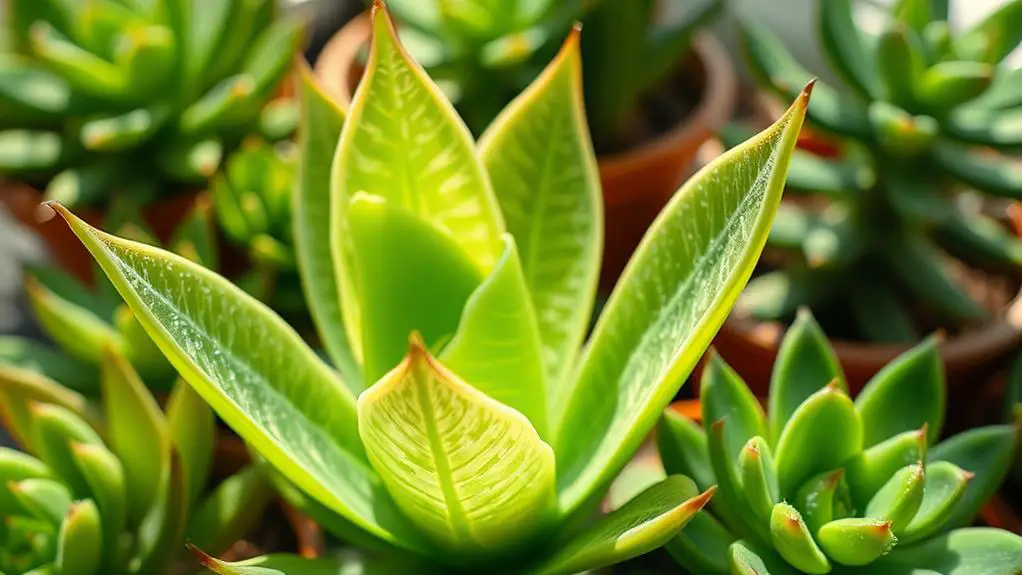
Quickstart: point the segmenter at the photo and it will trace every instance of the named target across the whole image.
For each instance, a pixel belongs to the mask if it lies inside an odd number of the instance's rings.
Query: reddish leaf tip
[[[216,563],[215,559],[190,542],[185,543],[186,548],[190,551],[203,566],[215,571]]]
[[[807,106],[810,99],[815,86],[817,82],[818,78],[814,77],[809,80],[802,90],[799,96],[799,101],[803,106]]]
[[[696,511],[700,510],[711,500],[717,489],[717,485],[711,485],[710,487],[700,494],[686,501],[685,505],[695,509]]]
[[[37,223],[46,223],[55,217],[58,213],[54,206],[59,206],[58,202],[51,200],[39,204],[35,209],[34,216]]]

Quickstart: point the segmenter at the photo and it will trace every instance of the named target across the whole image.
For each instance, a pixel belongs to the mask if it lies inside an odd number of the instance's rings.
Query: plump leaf
[[[293,223],[298,267],[310,312],[326,350],[345,383],[357,394],[363,388],[360,369],[344,328],[339,301],[340,294],[333,262],[331,243],[325,240],[330,235],[330,167],[344,121],[345,113],[320,85],[304,60],[299,59],[297,65],[297,91],[301,100],[301,120],[298,132],[299,164],[293,198]]]
[[[947,120],[946,127],[947,133],[960,141],[972,144],[997,148],[1016,149],[1022,145],[1022,108],[1017,108],[1006,110],[989,110],[969,109],[963,107],[950,115]]]
[[[95,502],[102,519],[103,560],[105,566],[111,567],[116,562],[119,540],[127,522],[128,503],[125,482],[124,468],[115,454],[103,445],[74,444],[72,448],[72,455],[79,470],[88,484],[91,499]]]
[[[905,545],[927,537],[939,531],[951,516],[965,492],[968,485],[974,475],[947,461],[938,461],[927,465],[923,498],[920,507],[908,525],[899,535],[900,544]]]
[[[778,502],[779,496],[776,473],[773,458],[768,444],[764,438],[759,435],[750,439],[741,452],[739,459],[739,469],[744,491],[753,510],[761,521],[768,522],[773,506]]]
[[[31,478],[14,483],[8,483],[7,488],[23,508],[34,517],[48,523],[53,526],[59,526],[73,503],[72,494],[63,484],[55,480],[39,478]]]
[[[926,460],[927,448],[927,431],[925,427],[919,430],[904,432],[883,442],[864,450],[846,464],[847,480],[852,498],[856,505],[861,508],[866,504],[897,470],[922,460]]]
[[[358,397],[359,430],[369,457],[397,504],[421,530],[446,549],[468,553],[512,548],[536,534],[552,517],[556,505],[554,456],[551,448],[541,440],[527,417],[479,392],[431,356],[415,334],[405,361]]]
[[[817,545],[813,537],[809,532],[799,513],[794,507],[782,502],[775,505],[770,520],[771,539],[776,550],[789,564],[806,573],[815,574],[824,574],[830,572],[831,568],[830,562]]]
[[[1008,158],[979,153],[972,151],[966,147],[945,141],[940,141],[933,147],[933,154],[942,170],[951,177],[987,193],[1011,199],[1022,199],[1022,166]]]
[[[818,533],[819,544],[833,561],[848,566],[858,566],[867,565],[889,552],[897,542],[897,537],[894,535],[890,521],[867,518],[845,518],[828,523],[821,527]]]
[[[837,198],[844,198],[856,192],[868,190],[875,184],[876,174],[866,157],[853,155],[840,159],[823,158],[797,149],[792,158],[787,181],[789,188],[810,192],[818,192]]]
[[[0,508],[7,510],[16,508],[16,501],[13,494],[8,490],[8,484],[12,482],[19,482],[23,480],[32,478],[41,479],[51,477],[51,472],[41,461],[27,454],[8,447],[0,447]]]
[[[83,497],[89,492],[88,483],[74,460],[73,449],[76,444],[84,444],[95,445],[102,444],[102,439],[87,423],[71,411],[56,405],[48,404],[30,403],[29,412],[33,422],[33,444],[35,455],[49,467],[69,487],[76,498]]]
[[[1022,3],[1018,0],[1006,0],[995,10],[963,33],[956,41],[956,49],[965,54],[966,58],[973,58],[994,64],[999,63],[1022,43]]]
[[[824,525],[847,514],[852,508],[842,467],[832,471],[824,472],[809,480],[799,488],[794,499],[794,505],[801,512],[805,522],[812,533],[816,533]]]
[[[817,473],[838,467],[862,450],[862,423],[849,396],[835,385],[826,387],[809,397],[792,415],[778,439],[775,457],[781,497],[789,495],[808,478]]]
[[[31,276],[26,280],[26,292],[35,317],[61,348],[71,356],[94,365],[101,363],[103,349],[108,346],[120,348],[124,346],[123,339],[109,322],[100,317],[91,309],[64,298]]]
[[[656,433],[657,448],[667,473],[684,475],[693,479],[701,491],[717,483],[710,463],[706,433],[700,425],[669,408],[664,413]]]
[[[542,575],[569,575],[608,566],[648,552],[661,546],[683,529],[690,519],[703,508],[713,495],[712,488],[700,494],[691,480],[683,476],[672,475],[648,488],[619,509],[601,518],[593,525],[569,541],[551,558],[546,561],[536,572]]]
[[[833,382],[841,389],[847,389],[842,371],[834,351],[819,325],[808,310],[803,308],[787,331],[779,350],[777,359],[774,365],[768,402],[768,421],[771,443],[776,445],[786,424],[793,414],[806,399]]]
[[[952,463],[973,474],[975,478],[970,481],[965,493],[950,519],[945,524],[946,529],[969,525],[980,508],[999,488],[1011,466],[1012,460],[1020,441],[1020,428],[1009,425],[999,425],[972,429],[958,434],[933,447],[929,454],[928,462],[946,461]]]
[[[906,527],[913,518],[920,507],[924,496],[925,474],[925,468],[921,462],[903,468],[894,474],[886,484],[871,499],[864,512],[865,517],[887,521],[894,532],[899,533]]]
[[[54,564],[57,573],[64,573],[76,575],[90,575],[99,574],[102,560],[103,536],[100,513],[93,500],[85,499],[71,505],[58,533],[57,553]]]
[[[700,390],[700,402],[704,428],[721,419],[726,418],[727,424],[724,431],[727,454],[730,460],[737,461],[747,442],[754,436],[766,436],[766,428],[763,411],[757,399],[738,374],[715,352],[711,352],[709,360],[704,370]]]
[[[743,539],[732,544],[728,551],[728,563],[731,569],[730,573],[765,575],[799,575],[798,571],[787,564],[773,549],[764,548]]]
[[[728,574],[728,549],[735,541],[734,535],[709,512],[701,512],[693,516],[682,532],[667,542],[664,548],[676,561],[691,572],[718,575]]]
[[[905,108],[912,106],[915,96],[915,88],[919,83],[925,65],[923,49],[920,39],[905,23],[895,21],[889,24],[880,34],[876,41],[875,59],[877,66],[877,71],[884,88],[883,100]]]
[[[221,277],[171,253],[96,231],[59,205],[53,205],[101,265],[149,333],[184,377],[225,421],[282,472],[315,499],[367,531],[391,541],[396,540],[395,532],[407,530],[370,469],[357,433],[357,419],[352,394],[283,321],[263,305]],[[416,545],[414,534],[402,533],[401,542]]]
[[[193,544],[217,553],[227,550],[235,541],[244,536],[257,525],[268,503],[272,500],[274,493],[270,481],[262,468],[250,466],[225,479],[194,508],[188,520],[187,537]]]
[[[880,92],[874,60],[867,51],[860,30],[853,17],[853,0],[828,0],[818,4],[818,13],[821,44],[831,63],[845,81],[861,95],[867,98],[878,96]]]
[[[0,365],[5,364],[29,370],[42,375],[74,391],[90,394],[98,389],[98,369],[90,363],[76,359],[36,340],[14,336],[0,336]]]
[[[602,199],[594,152],[591,145],[581,96],[582,84],[578,31],[571,34],[558,55],[540,76],[495,119],[479,141],[479,155],[489,174],[509,232],[514,236],[522,255],[522,265],[536,311],[544,346],[544,362],[553,402],[559,406],[565,399],[560,381],[574,365],[591,313],[602,249],[603,233]]]
[[[718,492],[713,504],[713,511],[738,535],[744,537],[753,535],[765,540],[769,538],[768,522],[759,521],[744,490],[736,459],[728,455],[724,439],[728,423],[727,419],[720,419],[713,423],[707,430],[709,454],[717,482]]]
[[[946,397],[943,363],[938,350],[939,339],[932,335],[922,343],[885,366],[863,389],[855,401],[863,424],[864,447],[871,447],[900,433],[927,426],[928,440],[934,443],[939,436],[944,417]]]
[[[209,474],[214,455],[214,445],[217,431],[214,413],[197,392],[183,380],[178,380],[171,392],[166,408],[167,432],[172,443],[181,456],[183,470],[189,502],[194,502],[203,491],[209,478]]]
[[[931,539],[916,545],[896,548],[892,553],[869,566],[869,573],[879,575],[917,575],[923,573],[939,573],[943,575],[1015,575],[1022,570],[1022,537],[1007,531],[988,528],[967,528],[955,530],[943,536]]]
[[[341,303],[346,327],[353,343],[359,341],[362,321],[352,292],[356,290],[350,262],[354,254],[347,222],[349,203],[356,192],[362,191],[382,198],[417,215],[452,238],[485,274],[500,256],[503,221],[489,181],[475,153],[471,135],[440,91],[402,48],[382,2],[373,7],[373,41],[365,73],[361,79],[343,128],[333,166],[331,232],[335,265],[340,283]]]
[[[189,544],[189,548],[203,566],[218,575],[338,575],[345,572],[345,562],[336,558],[329,558],[311,559],[289,554],[276,554],[266,555],[238,562],[228,562],[220,560],[207,554],[194,545]],[[355,566],[359,573],[363,571]]]
[[[811,84],[775,124],[741,147],[730,150],[691,178],[674,196],[640,244],[599,319],[588,346],[578,380],[570,391],[570,400],[555,436],[562,509],[573,510],[589,498],[600,484],[606,484],[632,454],[697,361],[723,321],[746,282],[764,244],[781,194],[789,156],[794,147],[811,91]]]

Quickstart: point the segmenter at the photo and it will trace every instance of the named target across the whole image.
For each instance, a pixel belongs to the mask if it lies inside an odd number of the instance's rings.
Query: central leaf
[[[556,507],[554,454],[525,416],[475,390],[431,356],[415,334],[408,355],[400,365],[361,395],[358,402],[359,430],[370,459],[398,506],[421,530],[445,548],[470,555],[506,552],[537,535],[551,518]]]

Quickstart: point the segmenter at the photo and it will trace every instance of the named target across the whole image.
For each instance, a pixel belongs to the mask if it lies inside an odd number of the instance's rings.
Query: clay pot
[[[649,226],[691,170],[697,149],[730,119],[737,97],[737,81],[727,53],[718,41],[704,33],[694,38],[692,58],[683,65],[696,76],[692,83],[702,88],[698,102],[690,115],[656,138],[626,152],[598,157],[598,162],[605,204],[605,249],[600,283],[603,290],[611,289]],[[315,71],[324,88],[345,107],[349,104],[363,70],[359,55],[371,36],[369,16],[363,14],[347,24],[327,43],[315,65]]]

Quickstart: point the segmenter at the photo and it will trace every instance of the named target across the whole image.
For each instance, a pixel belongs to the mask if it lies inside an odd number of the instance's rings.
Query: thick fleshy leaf
[[[68,488],[59,481],[41,478],[31,478],[16,482],[8,483],[7,488],[23,508],[31,515],[54,526],[59,526],[73,502],[72,495]]]
[[[603,240],[603,206],[594,153],[590,141],[583,104],[578,30],[571,33],[558,55],[540,76],[497,117],[479,140],[479,155],[489,174],[509,232],[514,236],[522,255],[522,265],[536,311],[543,343],[549,395],[557,406],[564,402],[562,379],[573,367],[592,311]]]
[[[270,481],[262,468],[250,466],[225,479],[204,499],[194,508],[188,520],[187,535],[188,540],[196,545],[215,553],[219,553],[228,549],[235,541],[244,536],[257,525],[268,503],[272,500],[274,493]]]
[[[797,149],[793,157],[786,184],[791,188],[811,192],[818,192],[837,198],[846,198],[850,195],[870,189],[877,182],[875,170],[866,157],[853,155],[840,159],[823,158]]]
[[[102,445],[74,444],[72,448],[72,456],[88,485],[91,499],[95,501],[102,519],[103,559],[106,566],[111,567],[115,563],[120,538],[127,522],[128,503],[125,482],[124,468],[114,453]]]
[[[864,447],[871,447],[905,431],[915,430],[927,425],[929,442],[935,442],[939,436],[944,418],[946,395],[943,363],[938,350],[939,339],[933,336],[885,366],[863,389],[854,402],[863,422]]]
[[[927,432],[925,426],[921,430],[904,432],[881,443],[864,450],[845,465],[847,473],[846,478],[853,501],[858,508],[864,507],[897,470],[917,462],[926,460],[927,448]]]
[[[780,493],[783,498],[791,493],[807,479],[817,473],[838,467],[862,450],[862,424],[851,400],[845,393],[835,385],[826,387],[809,397],[792,415],[782,432],[778,441],[775,456]]]
[[[220,416],[286,476],[315,499],[372,534],[396,542],[395,531],[402,531],[401,542],[412,547],[418,541],[397,514],[369,466],[357,433],[357,420],[351,392],[284,321],[225,279],[171,253],[97,231],[58,205],[53,205],[98,261],[149,333],[187,381]]]
[[[146,516],[138,528],[138,555],[140,562],[139,573],[148,573],[157,570],[171,561],[177,554],[184,541],[186,524],[189,507],[186,500],[187,496],[184,476],[179,454],[172,448],[157,503]]]
[[[14,336],[0,336],[0,366],[5,364],[33,371],[47,377],[65,387],[81,393],[92,393],[98,390],[99,373],[95,366],[87,362],[76,359],[36,340]]]
[[[820,546],[832,560],[843,565],[854,566],[868,565],[889,552],[897,542],[897,537],[894,535],[890,521],[867,518],[845,518],[828,523],[821,527],[817,536]]]
[[[16,508],[16,502],[13,495],[8,491],[8,483],[17,482],[27,479],[34,478],[39,479],[51,477],[51,472],[41,461],[27,454],[8,447],[0,446],[0,509],[8,510]]]
[[[704,511],[693,516],[682,532],[667,542],[664,548],[676,561],[691,572],[712,575],[724,575],[728,573],[728,549],[735,541],[734,535],[709,512]]]
[[[625,464],[683,382],[726,317],[747,281],[764,244],[781,194],[789,157],[797,138],[812,88],[810,83],[780,120],[750,141],[725,153],[690,179],[674,196],[645,236],[601,314],[585,354],[583,364],[555,436],[562,509],[574,511]]]
[[[102,560],[103,536],[100,513],[94,502],[88,498],[71,505],[61,526],[58,536],[58,551],[53,565],[57,573],[79,575],[99,575]]]
[[[774,505],[778,502],[779,496],[776,473],[773,458],[768,444],[764,438],[759,435],[750,439],[741,452],[739,459],[739,469],[744,492],[753,510],[761,521],[768,522]]]
[[[726,418],[727,422],[724,432],[724,439],[728,457],[732,461],[736,462],[747,441],[756,436],[766,436],[766,428],[763,411],[757,399],[741,378],[717,353],[713,351],[704,370],[700,390],[700,402],[704,427],[708,429],[716,421]]]
[[[852,508],[847,486],[844,480],[844,471],[841,467],[832,471],[822,473],[808,481],[800,487],[794,499],[796,508],[800,510],[804,520],[811,532],[815,533],[824,525],[838,518],[842,518],[851,512]]]
[[[966,528],[955,530],[943,536],[931,539],[916,545],[896,548],[892,553],[869,566],[869,573],[877,575],[915,575],[937,573],[944,575],[1015,575],[1022,570],[1022,536],[1001,530],[989,528]]]
[[[217,575],[340,575],[349,571],[345,570],[346,563],[339,558],[324,558],[312,559],[290,554],[276,554],[266,555],[238,562],[228,562],[220,560],[207,554],[190,543],[188,547],[202,565]],[[359,565],[354,565],[355,572],[363,573]]]
[[[825,574],[831,570],[830,562],[817,545],[798,511],[790,505],[782,502],[775,505],[770,520],[771,539],[777,552],[790,564],[803,572],[813,574]]]
[[[820,24],[820,41],[831,63],[846,82],[862,96],[867,98],[878,96],[880,92],[874,59],[867,51],[860,30],[853,17],[853,0],[828,0],[818,4],[818,16]]]
[[[933,447],[929,454],[928,462],[946,461],[952,463],[971,473],[975,476],[970,482],[962,499],[945,525],[947,529],[961,527],[970,524],[980,508],[998,489],[1010,468],[1022,434],[1022,428],[1010,425],[1001,425],[972,429],[958,434]]]
[[[693,478],[700,490],[704,490],[717,483],[711,464],[707,444],[707,434],[700,425],[669,408],[665,412],[657,429],[656,436],[657,447],[666,471],[671,474],[680,474]]]
[[[180,454],[189,502],[193,502],[200,496],[208,481],[214,454],[214,444],[217,432],[215,416],[210,407],[204,403],[200,395],[183,380],[178,380],[171,392],[166,408],[167,429],[171,442]]]
[[[619,509],[601,518],[593,525],[566,543],[556,554],[536,570],[539,575],[569,575],[588,571],[615,564],[651,551],[663,545],[682,530],[692,517],[702,509],[714,494],[712,488],[700,494],[691,480],[683,476],[673,475],[648,488]]]
[[[958,140],[968,143],[997,148],[1016,149],[1022,145],[1022,108],[989,111],[985,110],[969,109],[963,107],[950,115],[946,122],[947,133]]]
[[[73,357],[95,365],[100,363],[103,349],[108,346],[123,348],[124,344],[123,339],[111,323],[96,315],[92,309],[80,306],[76,302],[65,299],[31,276],[26,281],[26,289],[34,316],[62,349]]]
[[[801,308],[792,324],[788,329],[778,352],[778,356],[773,368],[768,403],[768,426],[771,443],[776,445],[784,428],[794,412],[812,395],[832,383],[836,383],[841,389],[846,389],[843,372],[832,347],[819,325],[807,309]]]
[[[29,413],[33,422],[33,445],[36,456],[42,461],[69,487],[76,498],[84,497],[89,491],[88,483],[74,460],[73,449],[76,444],[86,444],[95,445],[102,444],[102,439],[86,422],[67,409],[51,404],[30,403]]]
[[[299,59],[296,64],[296,86],[301,102],[301,120],[298,132],[299,164],[293,197],[293,223],[298,267],[310,312],[326,350],[345,383],[357,394],[363,388],[360,369],[344,327],[339,300],[340,295],[337,276],[334,268],[331,242],[324,240],[330,236],[330,169],[344,121],[345,114],[340,105],[331,98],[318,82],[304,60]]]
[[[767,575],[799,575],[799,571],[790,566],[772,549],[764,549],[755,544],[745,540],[740,540],[732,544],[728,551],[728,563],[731,569],[730,574]]]
[[[556,504],[554,454],[524,415],[480,393],[430,355],[415,333],[405,360],[385,377],[360,395],[358,403],[359,430],[369,457],[398,506],[421,530],[446,549],[467,553],[486,551],[496,552],[513,548],[542,529],[552,519]]]
[[[548,435],[548,409],[540,334],[515,241],[511,235],[504,235],[504,253],[489,276],[466,302],[457,332],[440,357],[442,361],[477,390],[525,415],[543,438]],[[416,290],[416,297],[421,297],[422,288]]]
[[[933,147],[933,154],[942,170],[952,177],[989,194],[1014,199],[1022,198],[1022,166],[1008,158],[989,154],[978,153],[968,148],[945,141],[940,141]]]
[[[902,546],[926,538],[940,530],[951,516],[974,475],[949,462],[940,461],[927,464],[923,499],[919,509],[908,525],[898,536]]]
[[[349,204],[354,194],[361,191],[380,197],[415,214],[454,239],[484,274],[500,257],[503,220],[489,181],[476,155],[471,135],[444,96],[401,46],[383,3],[375,3],[372,11],[373,41],[366,69],[357,89],[341,134],[333,166],[331,209],[331,238],[334,259],[339,281],[344,322],[353,343],[360,341],[361,321],[353,291],[357,291],[350,262],[353,255],[347,219]]]
[[[31,448],[31,420],[27,417],[26,410],[30,402],[37,402],[61,406],[82,418],[95,428],[99,428],[100,418],[94,407],[84,396],[33,370],[0,364],[0,397],[3,407],[0,411],[0,419],[8,425],[8,429],[26,448]]]
[[[714,512],[738,535],[742,537],[755,535],[764,540],[769,539],[768,522],[760,521],[744,491],[736,459],[728,455],[724,439],[728,422],[725,418],[715,422],[707,429],[709,454],[717,482],[718,493],[712,505]]]
[[[864,512],[864,516],[870,518],[884,520],[890,523],[889,527],[897,533],[901,532],[913,518],[920,507],[924,496],[925,476],[925,468],[921,462],[903,468],[893,475],[887,483],[871,499]]]

